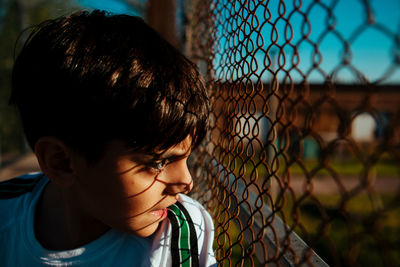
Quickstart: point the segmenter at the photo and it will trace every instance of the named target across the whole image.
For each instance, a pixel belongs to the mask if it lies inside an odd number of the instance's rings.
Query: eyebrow
[[[140,164],[147,164],[155,162],[162,160],[166,160],[169,162],[174,162],[189,156],[191,152],[191,150],[190,149],[189,149],[182,154],[180,153],[171,153],[165,152],[158,155],[150,155],[148,154],[136,155],[132,157],[133,158],[131,159]]]
[[[188,151],[183,154],[170,154],[162,155],[159,157],[155,157],[156,161],[159,160],[166,160],[170,162],[178,161],[179,160],[189,156],[190,155],[190,151],[189,153]]]
[[[184,151],[182,152],[184,153],[179,153],[168,151],[168,150],[158,155],[155,155],[153,158],[154,161],[161,160],[167,160],[171,162],[176,161],[189,156],[191,153],[191,149],[190,147]]]

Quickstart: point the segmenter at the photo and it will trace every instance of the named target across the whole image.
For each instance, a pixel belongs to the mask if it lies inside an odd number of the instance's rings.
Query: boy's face
[[[102,158],[96,164],[88,164],[84,158],[78,156],[74,161],[74,166],[76,178],[76,182],[73,188],[74,204],[82,215],[95,220],[95,223],[102,223],[112,228],[144,237],[151,235],[156,231],[160,222],[166,218],[167,213],[166,208],[176,202],[178,193],[188,193],[192,188],[192,179],[186,163],[191,147],[191,138],[189,137],[179,144],[169,149],[158,159],[142,154],[129,154],[121,141],[114,140],[108,145]]]

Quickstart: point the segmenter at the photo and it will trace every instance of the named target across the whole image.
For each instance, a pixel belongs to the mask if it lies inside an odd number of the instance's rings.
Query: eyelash
[[[164,160],[161,160],[157,162],[155,162],[151,164],[149,164],[149,168],[153,171],[157,172],[161,172],[164,169],[168,162],[166,159],[162,159]]]

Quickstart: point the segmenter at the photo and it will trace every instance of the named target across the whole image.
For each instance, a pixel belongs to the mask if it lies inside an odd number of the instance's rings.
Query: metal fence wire
[[[192,158],[194,176],[198,178],[198,185],[193,194],[211,210],[215,223],[215,251],[220,266],[308,265],[363,266],[400,266],[400,181],[399,177],[400,155],[400,5],[398,1],[339,0],[292,0],[257,1],[197,0],[184,7],[186,52],[191,59],[198,63],[208,85],[212,104],[210,133],[205,143]]]

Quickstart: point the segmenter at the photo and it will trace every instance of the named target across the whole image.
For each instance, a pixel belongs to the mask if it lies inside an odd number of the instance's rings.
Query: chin
[[[150,225],[138,230],[131,230],[130,232],[135,235],[143,238],[148,237],[155,233],[158,229],[160,224],[160,222],[157,222]]]

